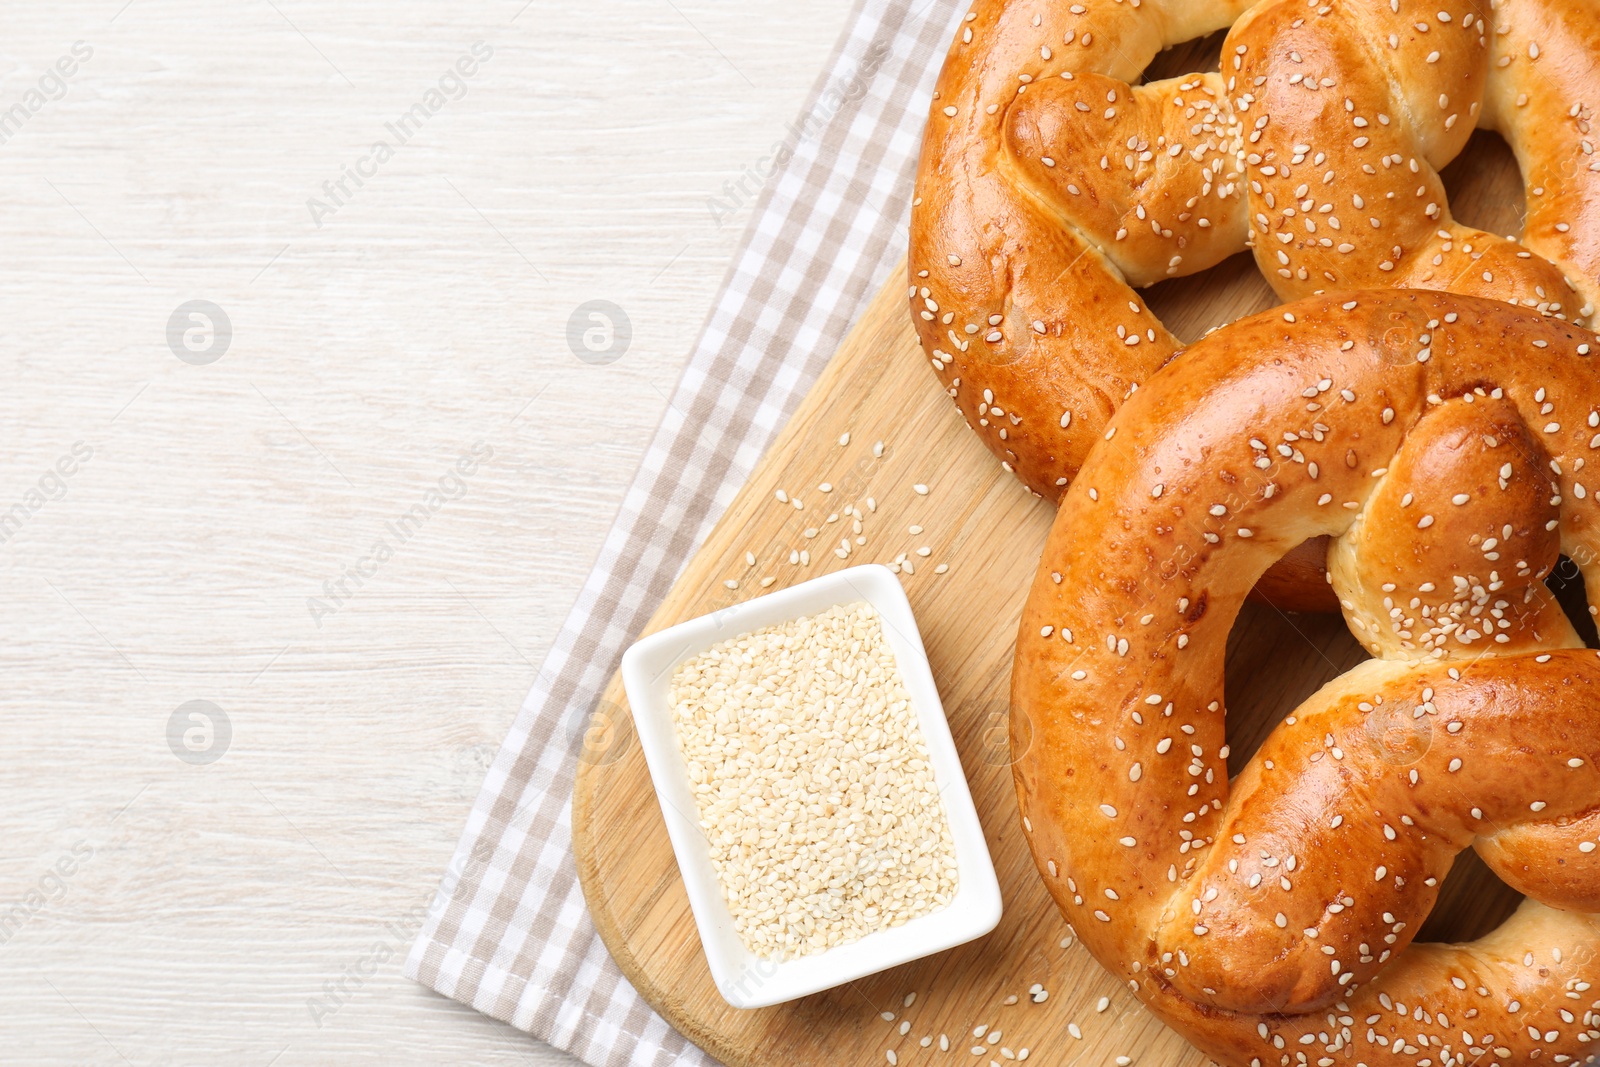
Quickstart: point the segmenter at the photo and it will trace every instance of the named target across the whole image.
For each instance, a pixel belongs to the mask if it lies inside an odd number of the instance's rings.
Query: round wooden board
[[[1208,1061],[1150,1015],[1076,943],[1042,887],[1022,838],[1009,767],[1007,728],[1009,679],[1017,620],[1052,514],[1005,472],[965,427],[926,365],[906,317],[903,279],[898,272],[886,285],[654,616],[652,631],[760,593],[759,578],[775,576],[774,590],[834,569],[911,553],[917,569],[904,577],[1003,887],[1005,915],[997,931],[973,943],[797,1002],[751,1012],[729,1008],[712,983],[618,679],[606,691],[577,778],[572,819],[578,869],[594,921],[622,970],[650,1004],[689,1039],[731,1067],[832,1067],[886,1063],[891,1049],[900,1063],[973,1062],[972,1046],[986,1046],[981,1065],[1027,1047],[1031,1064],[1109,1065],[1124,1054],[1136,1063],[1199,1067]],[[1232,635],[1228,660],[1228,727],[1235,772],[1282,716],[1316,688],[1366,657],[1337,616],[1287,615],[1267,605],[1247,605]],[[1203,276],[1164,283],[1149,294],[1150,303],[1176,333],[1187,338],[1276,302],[1247,257],[1238,256]],[[1518,232],[1522,197],[1515,163],[1499,139],[1480,133],[1445,176],[1457,217],[1499,233]],[[1518,900],[1467,852],[1451,876],[1422,937],[1449,940],[1474,937],[1497,924]],[[872,496],[877,501],[863,528],[869,542],[843,561],[833,553],[847,520],[828,525],[827,515]],[[778,487],[803,496],[804,512],[774,501]],[[810,567],[789,565],[789,552],[809,547]],[[998,1043],[973,1038],[975,1026],[1002,1033]],[[1051,993],[1036,1005],[1026,993],[1037,982]],[[812,541],[802,535],[810,525],[824,530]],[[927,497],[913,493],[913,482],[930,486]],[[939,1035],[948,1035],[951,1052],[940,1053]]]

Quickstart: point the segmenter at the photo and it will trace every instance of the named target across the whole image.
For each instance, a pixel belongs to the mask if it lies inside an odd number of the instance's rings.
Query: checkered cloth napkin
[[[591,713],[629,645],[905,250],[906,221],[917,155],[935,77],[961,12],[955,0],[858,0],[843,35],[788,135],[701,336],[583,589],[483,784],[426,924],[406,963],[406,975],[601,1067],[713,1063],[651,1010],[623,978],[592,926],[577,879],[569,826],[574,773]]]

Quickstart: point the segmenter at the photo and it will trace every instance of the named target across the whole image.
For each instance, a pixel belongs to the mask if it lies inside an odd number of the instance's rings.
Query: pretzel
[[[1542,580],[1563,551],[1577,563],[1591,592],[1600,586],[1600,515],[1590,482],[1600,450],[1600,338],[1570,324],[1493,301],[1426,292],[1371,291],[1306,299],[1219,329],[1153,377],[1114,416],[1063,500],[1023,615],[1013,678],[1014,776],[1029,846],[1051,893],[1087,948],[1168,1023],[1220,1063],[1232,1065],[1582,1062],[1600,1032],[1600,654],[1585,648]],[[1375,657],[1329,683],[1287,716],[1230,782],[1222,670],[1228,634],[1247,591],[1280,554],[1316,534],[1334,537],[1330,572],[1348,624]],[[1498,930],[1471,944],[1411,944],[1458,852],[1469,846],[1527,901]]]
[[[1179,342],[1145,305],[1135,288],[1204,269],[1249,246],[1265,278],[1284,301],[1341,289],[1392,287],[1437,289],[1510,301],[1577,322],[1589,318],[1600,295],[1600,228],[1584,221],[1600,204],[1600,168],[1590,124],[1600,100],[1600,5],[1572,0],[1312,0],[978,0],[959,28],[934,94],[912,210],[908,293],[921,344],[950,395],[990,449],[1036,493],[1056,500],[1116,407],[1179,349]],[[1500,131],[1515,152],[1528,185],[1528,211],[1522,244],[1453,221],[1438,173],[1478,127]],[[1230,25],[1220,70],[1131,86],[1160,49]]]

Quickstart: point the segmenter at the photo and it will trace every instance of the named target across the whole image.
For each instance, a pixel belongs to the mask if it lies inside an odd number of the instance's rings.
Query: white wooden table
[[[285,0],[97,0],[93,4],[11,5],[0,55],[0,359],[0,556],[4,755],[0,763],[0,1060],[29,1064],[570,1063],[568,1058],[400,977],[399,968],[486,768],[578,588],[675,381],[749,211],[729,201],[795,113],[847,15],[845,2],[626,0],[576,5],[470,0],[447,4]],[[579,360],[568,343],[568,316],[595,298],[619,304],[633,325],[628,351],[609,366]],[[182,308],[199,299],[223,310],[232,334]],[[466,477],[450,471],[472,449],[493,453]],[[188,701],[209,701],[227,718],[189,719]],[[387,526],[423,504],[405,540]]]

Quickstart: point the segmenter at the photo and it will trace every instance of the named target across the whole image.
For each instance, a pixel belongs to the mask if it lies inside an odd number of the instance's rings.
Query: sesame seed
[[[721,642],[679,666],[670,683],[670,704],[701,825],[739,937],[749,951],[765,958],[783,959],[813,954],[946,906],[957,886],[954,844],[920,727],[876,611],[865,603],[840,606]],[[837,786],[821,788],[840,797],[828,803],[774,804],[770,798],[791,796],[786,760],[820,761],[804,751],[811,744],[825,747]],[[860,854],[813,843],[837,841],[844,826],[865,833]],[[871,798],[852,799],[843,781],[878,781]],[[860,751],[855,756],[835,755],[833,741],[848,737]],[[778,699],[760,704],[750,699],[751,692],[772,694]],[[875,857],[872,867],[863,866],[861,855]],[[725,731],[730,720],[740,723],[735,733]]]

